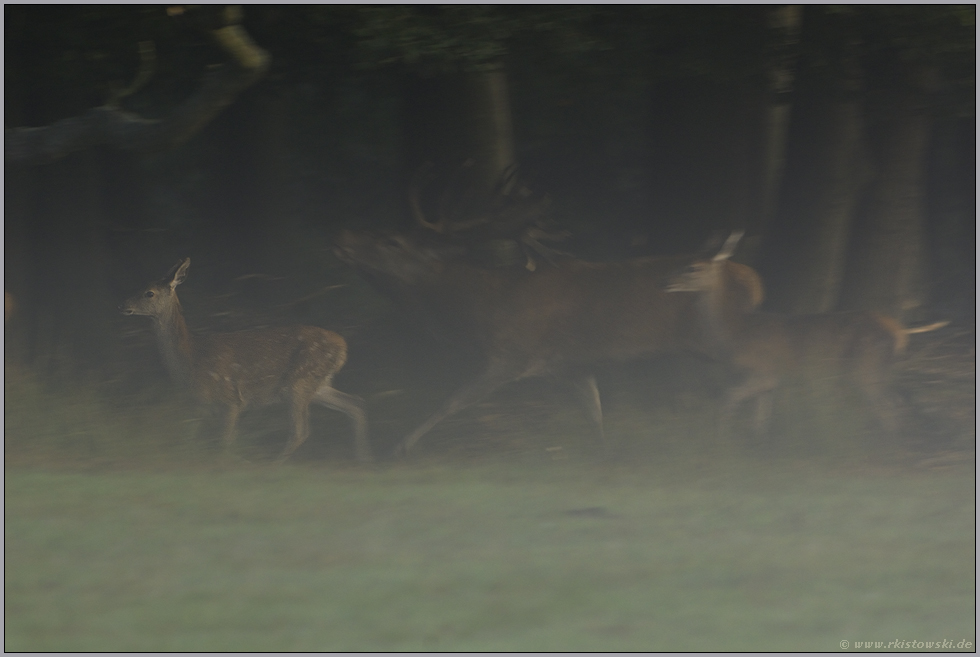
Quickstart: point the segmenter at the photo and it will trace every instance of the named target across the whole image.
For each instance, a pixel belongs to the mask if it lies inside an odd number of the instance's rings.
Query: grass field
[[[950,424],[933,441],[891,442],[868,432],[861,410],[812,402],[801,410],[783,402],[772,439],[762,443],[741,435],[725,443],[711,437],[713,398],[662,389],[636,372],[600,379],[608,409],[606,426],[619,458],[599,459],[582,414],[564,392],[541,382],[515,386],[436,428],[410,460],[365,469],[351,465],[350,428],[340,414],[314,410],[314,435],[285,467],[267,465],[285,440],[284,417],[275,413],[247,416],[237,452],[245,461],[221,465],[184,404],[154,392],[112,405],[87,388],[54,394],[21,373],[8,371],[5,384],[5,649],[9,651],[469,651],[839,650],[842,641],[932,641],[975,642],[975,485],[972,383],[929,394]],[[389,384],[370,395],[353,377],[346,388],[368,397],[373,437],[380,453],[436,405],[447,390]]]
[[[742,463],[685,469],[566,462],[547,465],[508,464],[456,467],[430,462],[373,470],[302,466],[186,471],[115,471],[80,473],[7,470],[5,482],[5,649],[9,651],[358,650],[836,650],[841,640],[975,640],[975,484],[971,468],[831,471],[793,463]]]

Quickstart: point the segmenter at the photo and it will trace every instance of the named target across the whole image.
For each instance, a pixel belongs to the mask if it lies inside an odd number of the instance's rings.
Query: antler
[[[555,257],[569,254],[541,243],[545,241],[557,242],[568,237],[568,232],[557,229],[547,216],[551,201],[547,195],[536,197],[519,176],[520,168],[516,163],[505,168],[493,186],[489,195],[482,195],[474,191],[473,185],[464,187],[461,183],[467,171],[472,170],[475,163],[471,158],[465,162],[442,191],[437,202],[438,219],[430,222],[422,208],[422,194],[426,180],[434,166],[430,161],[423,164],[412,178],[409,190],[409,202],[413,216],[420,227],[444,235],[461,234],[478,227],[485,227],[476,239],[504,239],[520,245],[526,259],[526,268],[532,271],[536,270],[536,259],[542,258],[552,264]]]
[[[409,190],[409,201],[413,216],[420,226],[440,234],[453,233],[470,229],[489,222],[488,218],[482,215],[465,221],[452,221],[449,208],[452,185],[448,185],[441,194],[438,203],[438,220],[434,222],[428,220],[421,206],[421,193],[424,179],[434,166],[432,162],[426,162],[419,169],[413,177]],[[463,169],[472,166],[473,160],[467,160],[463,165]],[[457,208],[466,204],[467,199],[465,198],[455,204]],[[457,179],[461,177],[457,175]]]

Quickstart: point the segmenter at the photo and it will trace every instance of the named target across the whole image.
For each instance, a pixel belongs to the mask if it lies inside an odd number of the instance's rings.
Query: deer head
[[[724,269],[725,262],[732,256],[745,231],[738,230],[732,232],[719,249],[712,257],[700,257],[681,270],[672,274],[665,289],[668,292],[720,292],[723,283]],[[711,238],[705,250],[707,250],[717,243],[717,238]]]
[[[183,282],[190,264],[190,258],[186,258],[176,264],[166,276],[161,280],[151,284],[141,292],[129,299],[120,306],[121,312],[126,315],[143,315],[159,318],[172,312],[174,307],[180,307],[176,295],[175,288]]]

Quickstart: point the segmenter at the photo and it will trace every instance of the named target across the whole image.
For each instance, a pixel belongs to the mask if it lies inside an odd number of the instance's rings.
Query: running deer
[[[380,236],[347,231],[338,238],[336,255],[415,317],[444,327],[477,343],[485,356],[484,370],[447,400],[444,405],[399,443],[395,454],[403,454],[440,421],[476,403],[504,385],[529,377],[549,376],[569,383],[585,409],[601,444],[605,444],[600,396],[593,372],[598,362],[625,361],[685,349],[702,350],[693,298],[664,292],[668,275],[690,259],[686,257],[640,258],[618,263],[601,263],[563,258],[532,272],[523,267],[488,269],[465,262],[453,248],[423,243],[403,235]],[[761,281],[753,269],[737,263],[722,264],[730,304],[747,312],[762,301]]]
[[[223,444],[227,455],[234,441],[239,416],[247,407],[286,402],[291,408],[292,437],[277,462],[285,461],[309,436],[309,403],[315,402],[347,414],[354,423],[356,458],[364,463],[371,460],[363,401],[359,398],[336,390],[331,384],[332,378],[346,362],[347,344],[340,335],[318,327],[299,325],[250,331],[194,335],[188,330],[175,289],[184,281],[191,260],[187,258],[178,263],[167,275],[124,303],[119,309],[126,315],[144,315],[152,318],[158,344],[167,367],[178,386],[186,386],[201,403],[224,408]]]
[[[849,377],[870,403],[882,427],[890,431],[898,429],[897,409],[889,394],[890,372],[894,360],[904,352],[910,334],[922,333],[938,329],[949,323],[945,321],[914,328],[905,328],[895,319],[878,313],[858,311],[791,316],[738,309],[725,302],[729,283],[724,272],[743,232],[735,231],[713,257],[700,257],[671,276],[666,288],[668,292],[697,292],[697,305],[706,342],[714,346],[715,355],[735,366],[742,374],[742,380],[726,393],[718,418],[718,431],[723,434],[732,422],[739,406],[755,399],[754,429],[759,433],[763,433],[771,415],[774,392],[786,376],[809,363],[830,365]]]

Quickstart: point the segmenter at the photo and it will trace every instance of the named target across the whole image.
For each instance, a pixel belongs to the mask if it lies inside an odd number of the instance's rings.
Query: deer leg
[[[778,384],[778,378],[769,374],[751,374],[741,383],[728,391],[724,402],[720,411],[717,430],[720,438],[727,436],[729,428],[733,421],[737,410],[745,401],[761,395],[771,397]],[[757,408],[756,419],[758,423],[760,412],[768,416],[769,412],[765,407],[771,405],[771,398],[768,402],[760,402],[762,406]],[[757,423],[756,430],[761,430]]]
[[[313,401],[346,414],[352,421],[355,434],[355,451],[356,459],[363,463],[369,463],[373,460],[368,437],[366,417],[364,409],[364,401],[360,398],[337,390],[328,383],[321,386],[314,395]]]
[[[237,423],[240,415],[244,407],[237,404],[227,405],[224,421],[224,427],[222,437],[223,450],[226,455],[230,454],[231,448],[235,440]]]
[[[209,405],[200,405],[198,412],[198,416],[191,431],[191,436],[190,440],[197,444],[207,440],[210,445],[212,434],[216,429],[216,418],[217,414],[215,408]]]
[[[870,383],[864,383],[861,387],[871,406],[882,428],[888,432],[896,432],[900,427],[898,407],[892,397],[887,390],[888,386],[881,381]]]
[[[300,396],[294,397],[292,401],[292,414],[293,436],[276,462],[280,464],[284,462],[295,450],[305,442],[308,437],[310,432],[309,423],[309,405],[310,401],[309,396]]]
[[[882,428],[890,433],[899,430],[899,407],[896,401],[897,397],[892,389],[890,373],[893,362],[893,348],[890,342],[885,344],[880,341],[872,342],[869,338],[858,350],[853,361],[848,366],[849,378],[861,392],[870,404]]]
[[[756,405],[754,419],[754,429],[757,435],[762,436],[769,424],[771,417],[773,408],[774,390],[768,390],[759,393],[756,398]]]
[[[899,408],[890,392],[888,383],[883,376],[872,374],[863,374],[858,372],[856,379],[857,385],[870,404],[882,428],[888,432],[894,432],[898,430],[900,425],[899,418]]]
[[[570,378],[569,381],[584,407],[592,423],[596,435],[603,449],[607,449],[603,426],[603,418],[600,395],[594,375],[588,375]]]
[[[444,404],[442,408],[430,417],[398,444],[393,453],[395,457],[406,454],[420,438],[442,420],[478,402],[506,383],[517,380],[522,377],[511,369],[504,369],[491,366],[482,376],[462,388],[452,395]]]

